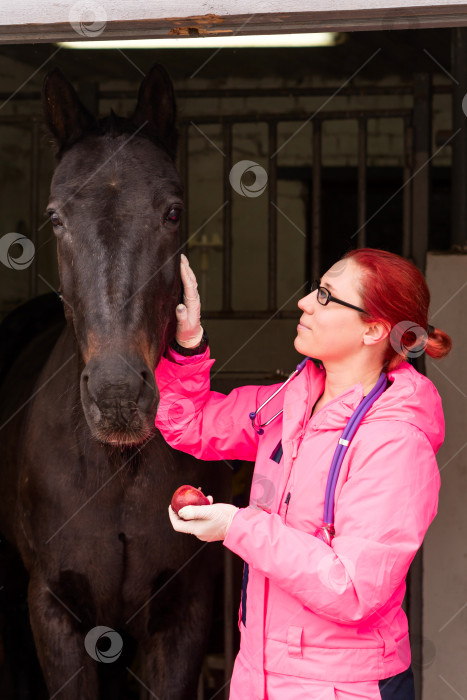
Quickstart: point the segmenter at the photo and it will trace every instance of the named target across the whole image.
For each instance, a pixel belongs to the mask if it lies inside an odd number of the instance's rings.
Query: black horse
[[[36,697],[24,678],[28,671],[27,646],[12,641],[14,628],[22,628],[20,586],[27,583],[27,604],[34,641],[48,693],[59,700],[116,700],[125,697],[125,678],[160,700],[193,700],[211,623],[214,574],[219,573],[223,547],[205,544],[172,531],[167,512],[173,490],[185,482],[200,486],[217,500],[226,500],[230,489],[226,466],[201,462],[169,447],[153,425],[159,399],[153,372],[175,329],[175,308],[181,292],[179,223],[183,193],[174,163],[176,140],[174,93],[170,79],[162,67],[155,65],[141,84],[135,113],[127,120],[115,115],[96,121],[80,103],[72,87],[58,70],[47,75],[43,91],[45,121],[57,147],[58,163],[54,173],[48,210],[57,240],[61,296],[66,320],[48,295],[17,310],[0,327],[0,531],[2,535],[3,581],[5,653],[23,681],[22,697]]]

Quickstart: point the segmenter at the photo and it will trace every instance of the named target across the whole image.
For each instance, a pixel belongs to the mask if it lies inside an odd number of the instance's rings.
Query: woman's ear
[[[374,345],[384,340],[389,336],[391,329],[390,324],[383,321],[376,321],[367,324],[363,337],[363,341],[365,345]]]

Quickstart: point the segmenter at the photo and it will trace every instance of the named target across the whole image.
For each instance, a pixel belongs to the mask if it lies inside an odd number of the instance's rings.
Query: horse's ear
[[[55,69],[46,75],[43,85],[42,96],[43,111],[46,125],[57,146],[59,151],[70,146],[80,138],[84,133],[95,121],[94,117],[83,106],[70,82],[66,79],[59,69]]]
[[[155,64],[142,81],[138,95],[138,100],[132,120],[137,127],[147,123],[150,130],[166,145],[173,155],[175,155],[177,140],[177,131],[175,127],[176,113],[176,104],[172,82],[166,70],[159,64]]]

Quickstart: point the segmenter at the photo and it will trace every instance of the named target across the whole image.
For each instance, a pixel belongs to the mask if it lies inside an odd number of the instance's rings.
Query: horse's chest
[[[86,610],[92,611],[93,619],[101,618],[116,624],[131,616],[150,599],[154,592],[154,581],[168,569],[175,571],[182,562],[167,563],[175,556],[170,550],[176,550],[176,544],[171,541],[172,535],[164,526],[161,519],[152,516],[144,517],[135,506],[122,503],[120,513],[115,512],[113,519],[108,512],[100,512],[99,523],[89,515],[85,520],[78,515],[62,530],[60,539],[53,539],[42,563],[46,580],[56,596],[80,617],[86,614]],[[94,515],[98,516],[98,508],[94,508]],[[90,522],[95,524],[90,529]]]
[[[158,607],[153,616],[159,617],[169,605],[183,576],[176,575],[192,557],[199,542],[194,538],[183,537],[172,529],[168,515],[170,499],[181,478],[170,454],[162,466],[159,454],[147,455],[144,468],[131,470],[127,465],[111,470],[99,460],[98,452],[88,451],[84,462],[74,451],[66,436],[48,436],[47,444],[38,449],[38,441],[28,441],[27,462],[23,467],[20,488],[21,521],[19,530],[24,543],[23,560],[32,562],[28,569],[40,567],[40,573],[50,590],[72,610],[82,619],[87,605],[94,619],[116,620],[129,619],[150,600],[157,601]],[[187,478],[196,478],[190,473]]]
[[[20,484],[21,500],[21,514],[20,531],[25,534],[30,549],[38,554],[41,565],[49,572],[68,570],[90,575],[91,584],[98,589],[121,588],[130,577],[141,580],[150,575],[149,571],[162,566],[174,535],[168,516],[164,496],[158,497],[156,486],[147,480],[142,484],[118,474],[103,475],[99,478],[85,479],[64,471],[52,474],[50,469],[39,473],[25,472]]]

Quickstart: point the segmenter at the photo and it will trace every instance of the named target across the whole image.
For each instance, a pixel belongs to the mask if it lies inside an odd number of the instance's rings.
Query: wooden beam
[[[94,14],[91,3],[71,3],[67,0],[51,3],[47,0],[17,0],[0,8],[0,43],[10,43],[67,41],[181,37],[195,37],[330,31],[354,31],[454,27],[467,25],[467,3],[460,0],[445,2],[441,0],[273,0],[257,3],[258,11],[252,14],[250,0],[213,0],[203,3],[206,14],[199,15],[201,3],[197,0],[175,0],[171,3],[149,3],[145,0],[97,0]]]

